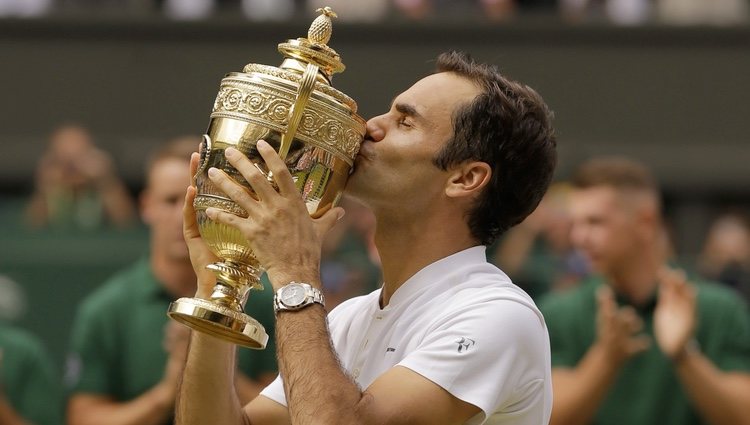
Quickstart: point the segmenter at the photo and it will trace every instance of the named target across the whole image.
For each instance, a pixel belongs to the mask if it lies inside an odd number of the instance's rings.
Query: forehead
[[[443,72],[428,76],[418,81],[395,99],[394,103],[408,104],[414,107],[419,114],[432,123],[436,124],[449,123],[456,106],[467,103],[481,93],[481,89],[470,80],[450,72]]]
[[[584,215],[600,213],[611,213],[619,210],[618,194],[615,188],[607,186],[596,186],[591,188],[577,189],[572,192],[570,198],[570,210],[575,215]]]
[[[149,171],[147,183],[150,189],[158,191],[161,190],[172,190],[176,188],[180,190],[184,190],[190,182],[190,177],[189,162],[183,159],[173,158],[164,158],[154,163]]]

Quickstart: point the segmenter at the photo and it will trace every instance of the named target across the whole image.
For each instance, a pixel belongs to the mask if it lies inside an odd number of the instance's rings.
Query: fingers
[[[335,225],[345,214],[345,210],[340,207],[336,207],[328,210],[320,217],[314,220],[316,222],[320,237],[322,237],[328,233]]]
[[[279,189],[279,193],[285,196],[290,195],[298,196],[298,192],[291,175],[286,165],[273,148],[268,143],[263,140],[259,140],[257,143],[257,148],[265,162],[269,170],[272,172],[274,180]]]
[[[196,196],[197,190],[193,185],[187,187],[183,209],[183,235],[186,241],[187,242],[196,237],[200,237],[194,208],[193,204]]]
[[[695,290],[692,286],[688,284],[687,276],[684,270],[680,269],[676,269],[665,266],[659,272],[658,277],[660,285],[659,286],[659,294],[660,300],[670,300],[674,298],[680,298],[691,301],[695,298]]]
[[[602,286],[597,291],[596,297],[598,309],[597,316],[598,339],[615,361],[621,361],[647,349],[652,345],[650,336],[640,334],[644,326],[643,321],[634,308],[630,306],[619,307],[616,301],[612,290],[607,286]]]
[[[208,171],[208,175],[212,182],[223,192],[246,211],[251,212],[257,205],[257,201],[252,195],[248,189],[229,177],[225,172],[211,166]],[[247,174],[243,172],[243,176],[250,182],[252,178]],[[257,170],[254,171],[259,174]]]
[[[624,330],[631,334],[637,333],[641,331],[643,327],[643,322],[634,309],[629,306],[627,306],[620,309],[617,314],[618,319]]]
[[[273,148],[266,141],[261,140],[257,141],[257,149],[264,160],[277,187],[279,192],[270,184],[267,177],[255,163],[250,160],[238,150],[232,147],[225,148],[225,156],[230,164],[245,178],[256,196],[241,185],[237,184],[223,172],[213,168],[209,170],[209,177],[224,193],[249,212],[256,206],[258,201],[271,202],[278,198],[278,193],[289,200],[290,197],[299,198],[299,192],[296,187],[293,179],[286,165]]]
[[[228,225],[239,229],[252,223],[252,220],[246,220],[236,215],[222,210],[214,207],[208,207],[205,212],[210,219],[220,223]]]
[[[266,177],[261,171],[256,164],[251,161],[243,154],[238,150],[232,147],[228,147],[225,151],[225,157],[232,166],[239,171],[241,175],[245,178],[260,200],[269,200],[276,194],[274,188],[271,186]],[[212,181],[216,182],[213,177]]]
[[[639,335],[629,340],[628,348],[628,354],[633,355],[645,351],[650,348],[652,342],[650,337],[646,335]]]
[[[608,286],[604,285],[597,289],[596,297],[598,309],[601,317],[611,317],[615,312],[617,307],[612,290]]]

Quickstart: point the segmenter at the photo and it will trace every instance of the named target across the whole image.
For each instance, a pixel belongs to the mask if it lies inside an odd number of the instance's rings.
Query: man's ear
[[[445,194],[449,197],[455,197],[476,196],[490,181],[492,174],[492,169],[487,163],[479,161],[467,162],[456,167],[451,173],[446,185]]]

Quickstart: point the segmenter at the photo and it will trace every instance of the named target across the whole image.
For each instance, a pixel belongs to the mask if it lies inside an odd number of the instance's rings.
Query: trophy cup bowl
[[[243,236],[236,228],[210,220],[204,211],[211,206],[246,218],[247,213],[208,180],[207,171],[211,166],[222,170],[253,192],[240,173],[225,160],[225,148],[233,147],[241,151],[268,177],[268,171],[256,148],[256,141],[263,139],[276,149],[288,168],[311,216],[318,217],[339,201],[365,133],[365,122],[357,113],[357,106],[353,99],[329,85],[332,74],[343,71],[344,66],[336,52],[326,45],[331,35],[333,11],[326,7],[313,22],[306,37],[279,44],[278,48],[285,58],[279,67],[251,63],[244,67],[243,72],[232,72],[223,77],[212,111],[207,131],[201,143],[199,169],[194,177],[197,193],[194,204],[199,231],[210,250],[221,260],[208,266],[216,275],[217,282],[209,299],[181,298],[171,304],[167,313],[170,317],[194,329],[249,348],[264,349],[269,338],[262,325],[243,311],[250,291],[264,289],[259,279],[264,271]]]

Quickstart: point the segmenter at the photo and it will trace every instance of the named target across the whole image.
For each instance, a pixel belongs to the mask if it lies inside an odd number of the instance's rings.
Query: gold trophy
[[[333,11],[326,6],[310,27],[307,37],[280,43],[277,48],[285,58],[279,67],[248,63],[241,72],[228,73],[222,80],[200,149],[200,165],[194,178],[198,192],[194,203],[200,234],[211,250],[221,260],[208,266],[216,275],[217,281],[210,299],[180,298],[171,304],[168,311],[170,317],[196,330],[254,349],[264,349],[269,338],[261,324],[242,311],[251,289],[263,290],[260,278],[263,270],[242,234],[234,228],[211,220],[205,213],[206,208],[215,207],[247,218],[247,213],[211,183],[206,173],[209,167],[221,169],[252,191],[239,173],[225,160],[224,150],[229,147],[238,148],[268,176],[268,171],[256,148],[256,140],[263,139],[275,148],[288,167],[311,215],[317,217],[337,203],[340,198],[365,132],[365,122],[357,113],[357,105],[352,99],[330,85],[331,76],[345,68],[338,54],[326,44],[331,37]]]

